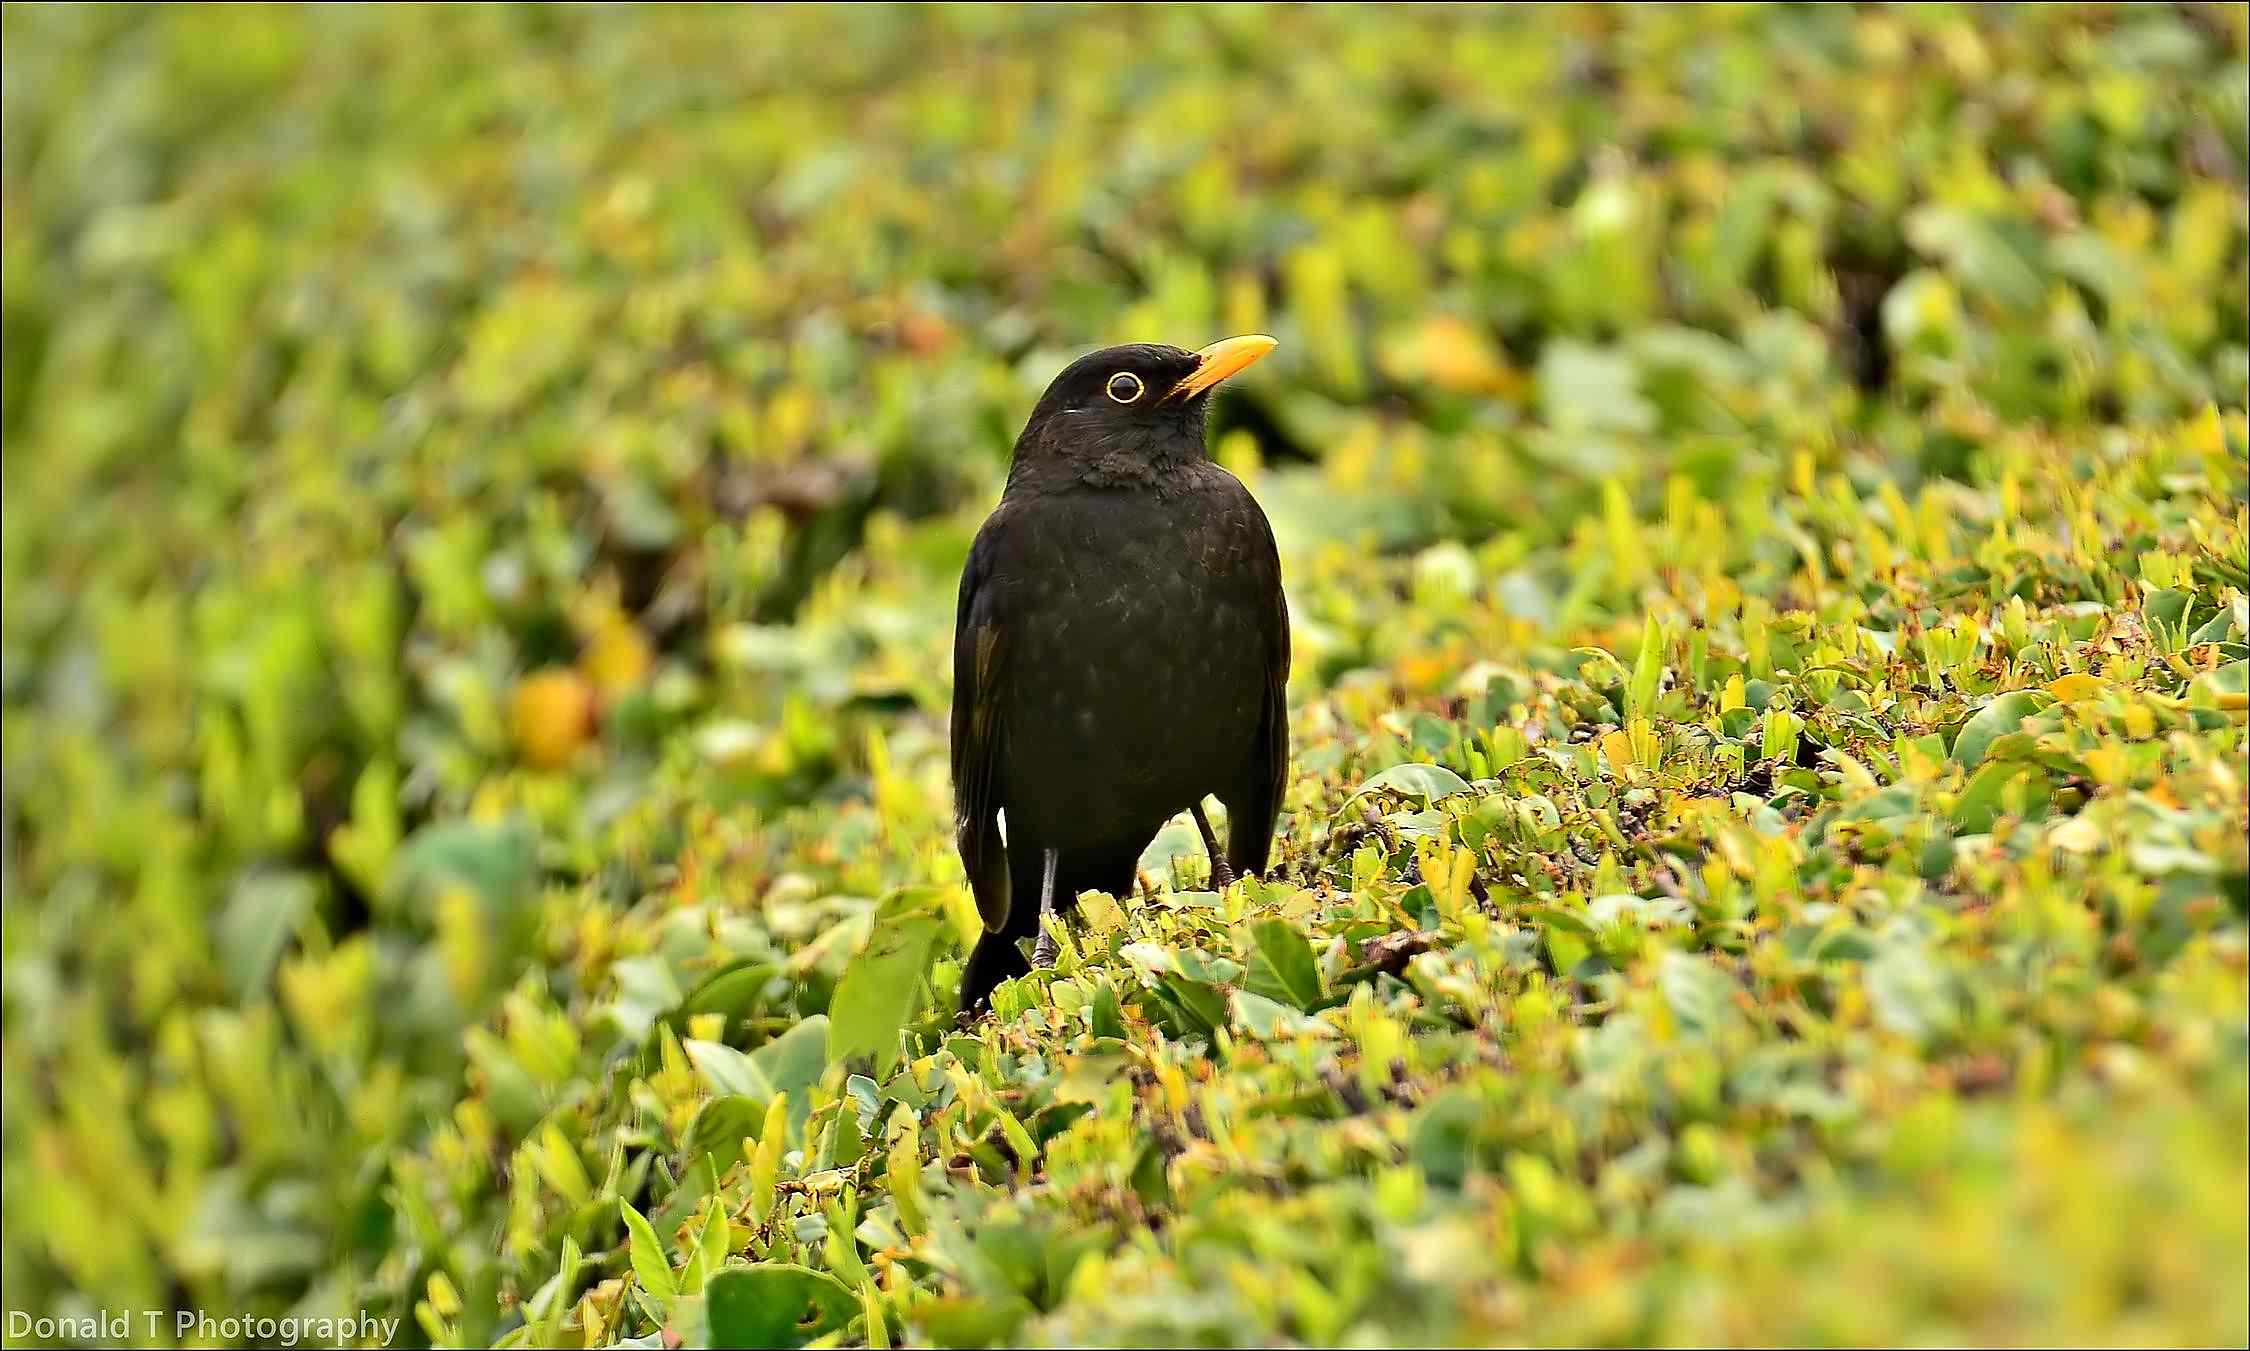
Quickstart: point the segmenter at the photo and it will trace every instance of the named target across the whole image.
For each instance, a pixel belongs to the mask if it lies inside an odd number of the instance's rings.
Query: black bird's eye
[[[1132,404],[1144,394],[1144,385],[1139,377],[1129,372],[1120,372],[1111,376],[1106,386],[1106,392],[1113,401],[1122,404]]]

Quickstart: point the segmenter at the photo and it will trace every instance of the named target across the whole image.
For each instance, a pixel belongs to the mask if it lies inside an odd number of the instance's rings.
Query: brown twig
[[[1337,979],[1339,985],[1369,980],[1380,974],[1399,975],[1413,957],[1434,947],[1442,935],[1434,929],[1395,932],[1368,939],[1361,946],[1361,963],[1340,973]]]

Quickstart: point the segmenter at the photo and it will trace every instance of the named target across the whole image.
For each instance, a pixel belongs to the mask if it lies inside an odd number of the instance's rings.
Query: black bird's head
[[[1251,335],[1226,339],[1195,352],[1160,344],[1130,344],[1102,349],[1077,359],[1056,376],[1034,409],[1017,441],[1011,483],[1027,475],[1058,473],[1095,481],[1144,479],[1170,464],[1205,456],[1205,433],[1210,395],[1218,384],[1270,352],[1278,344],[1271,336]]]

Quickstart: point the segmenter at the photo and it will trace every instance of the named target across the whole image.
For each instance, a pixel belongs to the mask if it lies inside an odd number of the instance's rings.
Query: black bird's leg
[[[1202,802],[1197,800],[1190,809],[1206,849],[1210,864],[1211,879],[1216,889],[1223,890],[1232,885],[1236,878],[1217,842],[1214,831],[1208,821]]]
[[[1057,944],[1047,930],[1048,921],[1053,917],[1055,901],[1054,895],[1059,857],[1059,850],[1049,847],[1043,854],[1043,877],[1039,901],[1039,932],[1031,958],[1032,966],[1037,969],[1052,968],[1057,956]]]

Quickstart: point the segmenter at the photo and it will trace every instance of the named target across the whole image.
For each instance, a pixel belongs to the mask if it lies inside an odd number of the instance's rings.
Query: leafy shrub
[[[404,1344],[1147,1342],[2243,1341],[2250,1092],[2245,930],[2246,19],[2240,6],[914,9],[8,9],[4,149],[5,1245],[10,1308],[396,1315]],[[1085,899],[1056,969],[1013,983],[974,1032],[950,1020],[969,910],[946,831],[944,684],[954,576],[1027,403],[1068,355],[1102,340],[1197,341],[1255,328],[1283,345],[1219,405],[1213,450],[1253,483],[1283,538],[1296,625],[1295,764],[1276,874],[1214,894],[1184,822],[1151,849],[1144,897]]]

